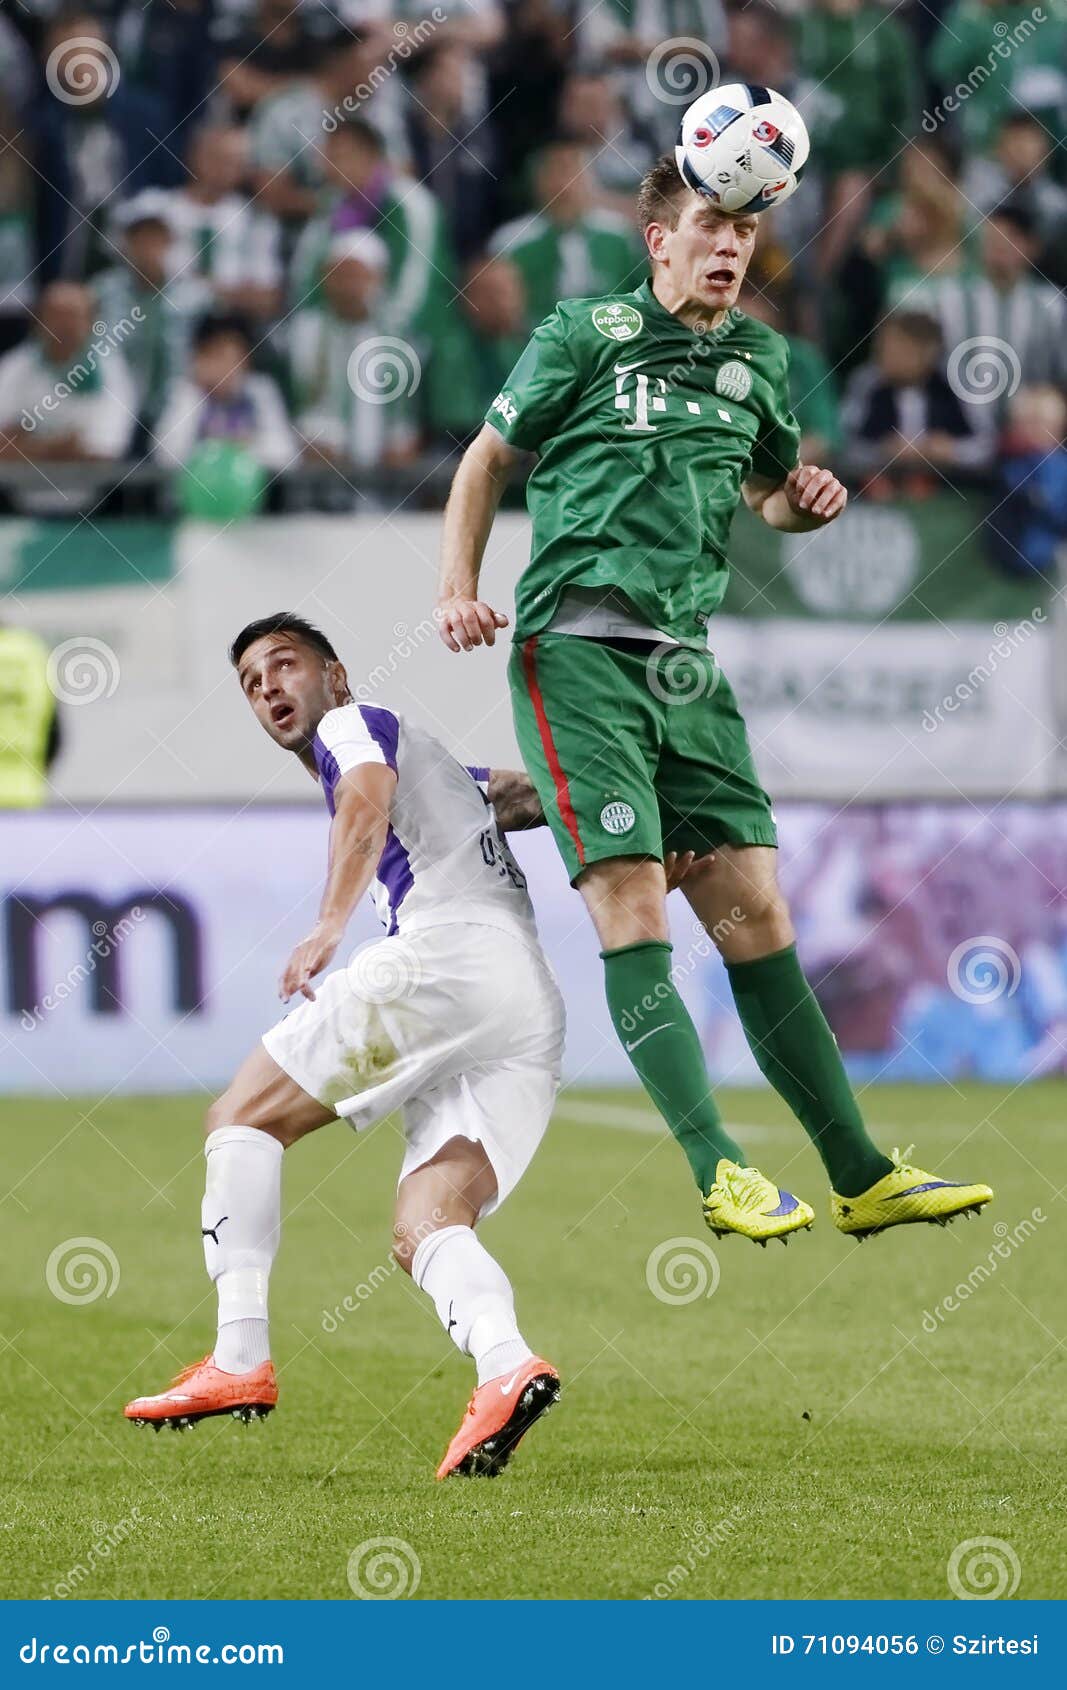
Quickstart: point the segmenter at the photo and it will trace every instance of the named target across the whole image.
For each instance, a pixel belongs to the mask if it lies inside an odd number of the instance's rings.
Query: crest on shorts
[[[602,827],[608,832],[614,835],[626,834],[635,826],[636,815],[632,805],[622,801],[612,801],[605,805],[601,811],[599,819]]]
[[[597,306],[592,313],[592,324],[599,333],[616,342],[626,342],[636,337],[643,330],[643,319],[641,314],[634,306],[617,301],[609,304]]]
[[[715,388],[716,394],[738,401],[744,400],[748,395],[752,386],[752,374],[748,367],[739,361],[732,360],[723,364],[716,373]]]

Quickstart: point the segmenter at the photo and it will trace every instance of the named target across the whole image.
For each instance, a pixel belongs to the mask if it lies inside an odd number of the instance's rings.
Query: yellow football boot
[[[919,1223],[947,1224],[958,1215],[977,1213],[994,1195],[988,1186],[947,1181],[911,1165],[908,1160],[915,1147],[910,1146],[902,1153],[895,1148],[892,1153],[893,1169],[860,1195],[850,1198],[831,1193],[831,1217],[837,1229],[860,1240],[896,1225]]]
[[[755,1168],[743,1167],[722,1157],[717,1166],[715,1182],[703,1200],[704,1216],[707,1225],[718,1238],[735,1232],[765,1246],[770,1238],[780,1238],[785,1244],[790,1233],[810,1227],[815,1219],[812,1208],[793,1194],[778,1187]]]

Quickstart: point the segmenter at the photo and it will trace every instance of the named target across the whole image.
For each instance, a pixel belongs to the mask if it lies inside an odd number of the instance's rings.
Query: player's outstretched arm
[[[776,484],[754,476],[744,484],[743,491],[746,504],[772,527],[780,531],[794,533],[809,532],[824,526],[841,514],[847,503],[847,490],[831,471],[811,465],[797,465],[783,483]]]
[[[522,771],[498,769],[490,769],[487,795],[503,832],[523,830],[545,825],[545,818],[540,800],[530,778]]]
[[[309,981],[330,963],[341,941],[353,909],[368,890],[386,841],[392,799],[398,778],[385,764],[366,763],[352,768],[342,775],[334,790],[335,812],[330,832],[328,874],[316,923],[310,935],[294,948],[279,982],[279,994],[284,1001],[298,991],[312,1001],[316,995]]]
[[[457,652],[485,644],[494,645],[497,629],[507,626],[508,618],[478,597],[479,575],[484,552],[501,497],[512,468],[521,455],[487,423],[465,452],[454,477],[444,516],[443,543],[437,607],[440,636],[449,649]]]

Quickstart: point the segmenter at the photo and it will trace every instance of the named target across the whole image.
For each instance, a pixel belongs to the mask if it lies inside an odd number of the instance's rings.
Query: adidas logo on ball
[[[731,214],[760,212],[789,198],[796,188],[809,154],[809,137],[803,119],[793,104],[774,90],[760,85],[740,83],[717,87],[695,101],[684,114],[675,155],[679,171],[686,184]]]

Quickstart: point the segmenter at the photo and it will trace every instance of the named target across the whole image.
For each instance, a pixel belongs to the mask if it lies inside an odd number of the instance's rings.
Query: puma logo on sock
[[[224,1215],[215,1223],[214,1227],[201,1229],[203,1238],[210,1236],[218,1246],[219,1241],[217,1235],[218,1228],[229,1218],[228,1215]]]

